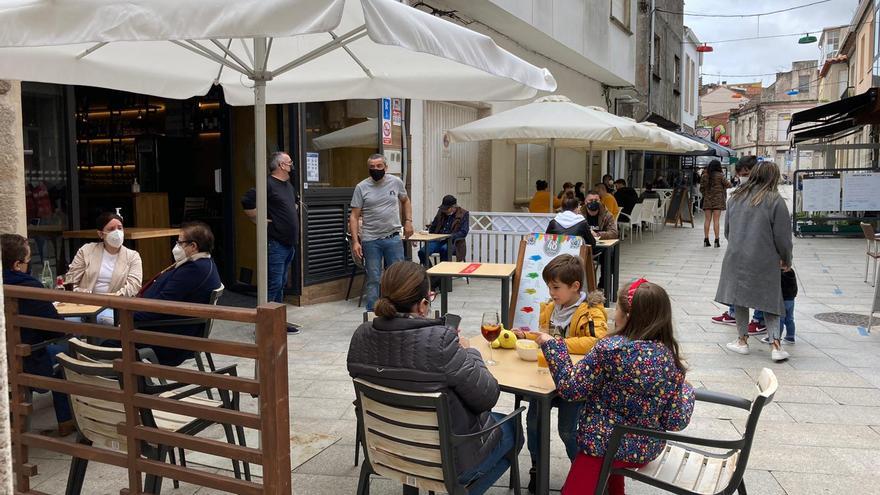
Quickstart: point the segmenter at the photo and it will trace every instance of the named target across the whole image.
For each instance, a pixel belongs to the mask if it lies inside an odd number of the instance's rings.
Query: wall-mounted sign
[[[388,145],[392,144],[392,137],[391,132],[392,122],[391,124],[392,104],[390,98],[382,98],[382,139],[383,145]]]
[[[320,171],[319,162],[319,152],[306,152],[306,180],[309,182],[318,182],[320,179],[319,169]]]
[[[726,135],[722,135],[718,137],[717,142],[719,145],[727,147],[730,146],[730,136]]]
[[[392,124],[395,126],[401,126],[402,120],[401,99],[397,98],[392,99]]]
[[[695,135],[703,139],[710,139],[712,135],[712,129],[707,127],[700,127],[695,130]]]

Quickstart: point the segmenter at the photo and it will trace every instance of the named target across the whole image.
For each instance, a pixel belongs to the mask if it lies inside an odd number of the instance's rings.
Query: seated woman
[[[139,296],[146,298],[178,302],[201,303],[206,304],[210,302],[211,293],[222,285],[217,268],[211,256],[214,243],[214,236],[209,226],[201,222],[183,224],[172,252],[175,262],[150,281],[144,285]],[[189,351],[162,347],[153,347],[160,363],[165,365],[176,366],[193,356],[193,352]],[[190,325],[153,327],[148,330],[190,336],[198,336],[203,330],[205,325]],[[146,321],[175,319],[184,317],[137,311],[134,315],[135,324]]]
[[[444,321],[428,318],[432,314],[428,278],[424,266],[401,260],[385,270],[380,283],[382,296],[374,306],[377,318],[360,326],[353,335],[347,358],[349,374],[354,378],[362,378],[383,386],[415,392],[447,392],[453,432],[457,434],[475,433],[496,423],[504,415],[490,412],[500,396],[500,387],[486,367],[478,350],[468,348],[467,340],[445,325]],[[479,483],[468,486],[468,494],[481,495],[508,469],[509,464],[504,456],[514,444],[522,446],[522,438],[517,439],[513,422],[509,421],[482,438],[476,438],[457,447],[455,455],[460,483],[467,484],[485,474]]]
[[[552,234],[559,234],[580,236],[589,246],[595,246],[596,240],[586,219],[579,211],[580,203],[577,198],[568,198],[563,201],[562,209],[548,225],[545,233]]]
[[[108,211],[99,216],[96,222],[97,233],[102,242],[87,243],[78,250],[65,275],[65,284],[73,284],[75,291],[117,295],[132,297],[140,291],[142,280],[142,261],[138,252],[123,246],[124,234],[122,217]]]
[[[2,279],[4,285],[44,288],[41,282],[29,274],[29,267],[31,255],[27,239],[17,234],[1,234],[0,239],[0,250],[3,264]],[[53,367],[55,354],[64,350],[62,345],[51,344],[35,350],[23,359],[23,368],[26,373],[50,377],[54,376]],[[75,427],[67,395],[53,391],[53,402],[60,436],[65,436],[73,431]],[[47,301],[21,299],[18,309],[20,315],[57,319],[61,319],[53,304]],[[36,329],[21,328],[21,343],[33,345],[57,338],[63,335]]]

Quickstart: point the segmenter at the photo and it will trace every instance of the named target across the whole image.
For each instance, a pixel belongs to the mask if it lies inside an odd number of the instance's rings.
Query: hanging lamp
[[[809,44],[817,42],[817,38],[814,36],[808,33],[806,33],[803,37],[799,38],[798,43],[801,44]]]
[[[797,89],[792,89],[788,91],[787,90],[786,95],[790,96],[794,96],[799,94],[799,90]]]
[[[699,45],[696,49],[697,52],[702,53],[714,52],[714,48],[705,43],[701,44],[703,45]]]

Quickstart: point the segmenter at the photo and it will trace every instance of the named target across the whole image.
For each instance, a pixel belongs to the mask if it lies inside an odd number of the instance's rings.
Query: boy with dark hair
[[[554,258],[545,267],[542,276],[549,289],[551,300],[541,304],[539,320],[540,331],[529,331],[525,329],[513,329],[518,338],[536,339],[542,333],[548,333],[563,339],[571,354],[587,354],[607,332],[607,316],[603,307],[604,297],[601,291],[594,291],[588,294],[583,291],[585,272],[583,261],[579,257],[563,254]],[[568,457],[573,461],[579,450],[577,443],[577,423],[583,406],[583,402],[570,402],[556,398],[551,405],[558,408],[558,433],[565,446]],[[528,488],[530,493],[535,493],[536,477],[536,465],[538,452],[537,417],[537,407],[530,405],[527,415],[527,444],[532,463]]]

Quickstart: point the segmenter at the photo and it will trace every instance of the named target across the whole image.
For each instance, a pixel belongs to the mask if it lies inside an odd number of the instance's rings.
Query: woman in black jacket
[[[490,412],[501,392],[498,383],[486,367],[479,351],[468,347],[467,339],[458,336],[457,331],[446,326],[443,320],[432,319],[430,284],[425,268],[413,262],[400,261],[385,270],[380,283],[382,296],[375,305],[376,319],[361,325],[353,334],[347,359],[349,373],[354,378],[362,378],[376,384],[414,392],[446,392],[448,397],[453,431],[457,434],[470,434],[489,427],[504,415]],[[467,485],[482,474],[486,473],[480,483],[469,486],[468,494],[483,494],[510,466],[504,455],[516,442],[514,424],[508,421],[488,435],[457,446],[455,455],[461,483]],[[522,445],[521,437],[517,444]]]
[[[589,225],[584,216],[579,212],[580,202],[575,198],[570,198],[563,201],[562,210],[547,226],[546,233],[550,234],[571,235],[580,236],[589,246],[595,246],[596,242],[595,236],[592,233]]]

